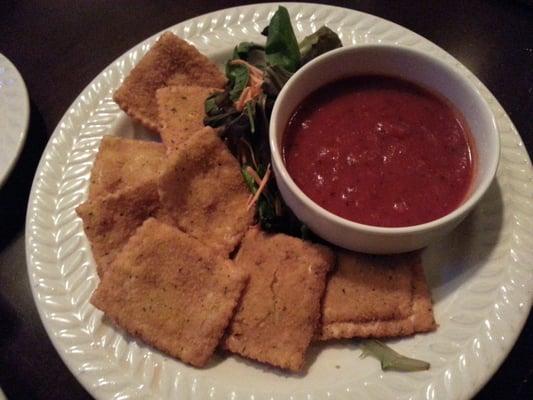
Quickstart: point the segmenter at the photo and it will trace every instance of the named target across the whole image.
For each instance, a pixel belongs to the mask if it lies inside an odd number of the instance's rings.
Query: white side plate
[[[29,119],[29,101],[27,91],[23,80],[20,74],[14,65],[4,55],[0,54],[0,187],[2,186],[9,175],[17,160],[23,147],[27,131]]]

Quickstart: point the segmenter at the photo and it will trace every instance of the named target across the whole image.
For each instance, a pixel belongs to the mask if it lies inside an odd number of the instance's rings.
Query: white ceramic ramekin
[[[370,253],[380,254],[406,252],[424,247],[454,229],[469,213],[487,190],[495,175],[499,159],[500,149],[499,135],[493,114],[477,88],[469,81],[463,72],[439,59],[409,48],[389,45],[357,45],[331,51],[310,62],[297,71],[285,85],[276,100],[272,113],[269,136],[273,168],[280,192],[289,207],[315,233],[330,242],[348,249]],[[328,83],[342,78],[366,74],[375,74],[397,77],[410,81],[446,98],[462,113],[470,129],[475,150],[473,183],[463,203],[452,212],[434,221],[414,226],[394,228],[371,226],[353,222],[338,216],[319,206],[303,193],[290,176],[284,164],[282,153],[282,137],[288,121],[295,109],[311,92]]]

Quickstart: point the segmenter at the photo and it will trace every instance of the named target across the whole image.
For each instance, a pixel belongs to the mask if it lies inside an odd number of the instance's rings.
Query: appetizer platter
[[[511,347],[530,309],[531,277],[527,269],[529,235],[523,227],[530,204],[524,200],[531,192],[530,163],[509,118],[480,82],[446,53],[417,35],[387,21],[358,12],[317,5],[286,5],[300,46],[326,27],[345,45],[383,42],[408,46],[444,58],[477,86],[496,115],[504,151],[497,179],[475,211],[457,230],[418,254],[374,258],[327,247],[291,215],[276,194],[268,160],[246,140],[237,147],[230,128],[256,129],[254,115],[264,102],[254,82],[262,77],[240,55],[265,42],[262,30],[269,25],[266,48],[277,32],[271,25],[285,8],[267,4],[224,10],[181,23],[141,43],[103,71],[79,97],[53,133],[36,175],[29,205],[26,236],[28,267],[36,303],[51,339],[69,368],[95,397],[152,398],[322,398],[329,397],[468,398],[492,375]],[[428,361],[406,360],[377,342],[323,341],[329,339],[407,336],[389,343],[398,352]],[[384,372],[376,361],[360,355],[390,355],[382,364],[384,370],[394,360],[412,373]],[[275,71],[269,78],[277,84],[284,77]],[[227,68],[228,85],[216,66]],[[245,70],[246,84],[234,91]],[[227,110],[225,95],[233,100]],[[249,265],[262,266],[259,274]]]

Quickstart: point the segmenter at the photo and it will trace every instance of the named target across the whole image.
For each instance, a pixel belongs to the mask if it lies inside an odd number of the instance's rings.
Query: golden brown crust
[[[413,271],[414,274],[413,279],[413,307],[412,318],[414,330],[414,333],[435,331],[434,330],[438,327],[434,318],[433,309],[430,291],[426,281],[424,271],[421,263],[417,263]]]
[[[247,209],[249,192],[243,180],[238,163],[211,127],[207,127],[196,132],[178,149],[170,153],[159,180],[159,193],[164,212],[176,226],[225,255],[229,254],[239,242],[254,218],[255,208]]]
[[[175,149],[189,137],[190,135],[204,127],[203,121],[205,116],[205,99],[220,89],[197,86],[181,86],[170,86],[158,89],[156,93],[160,126],[160,132],[162,140],[166,147],[170,149]]]
[[[133,187],[127,187],[115,193],[98,197],[82,204],[75,210],[83,221],[85,233],[90,242],[94,258],[96,262],[99,276],[103,275],[112,261],[133,233],[146,219],[155,214],[159,206],[159,201],[156,180]]]
[[[436,326],[433,316],[431,300],[418,254],[387,256],[370,256],[354,253],[341,252],[338,256],[337,269],[329,280],[324,298],[322,324],[318,336],[321,340],[347,338],[408,336],[418,332],[425,332],[434,330]]]
[[[412,256],[377,256],[339,252],[337,259],[337,268],[330,278],[324,300],[324,323],[351,320],[349,321],[364,322],[375,320],[384,320],[405,318],[411,314],[412,288]]]
[[[224,259],[195,239],[177,229],[150,218],[137,230],[116,258],[92,297],[91,302],[128,333],[163,351],[192,365],[200,367],[205,365],[214,351],[229,321],[246,282],[247,276],[233,265],[232,261]]]
[[[102,140],[92,169],[89,190],[89,199],[119,191],[128,187],[136,186],[145,182],[154,181],[158,176],[165,157],[165,146],[160,143],[122,138],[111,136],[104,136]]]
[[[193,84],[199,86],[222,88],[226,80],[216,65],[194,47],[171,32],[165,32],[127,76],[120,88],[114,93],[114,101],[132,118],[150,130],[157,132],[159,128],[157,106],[155,95],[157,90],[162,87],[179,84]]]
[[[293,371],[299,371],[304,363],[304,356],[320,318],[320,302],[325,286],[326,274],[334,263],[334,255],[329,249],[281,234],[271,235],[262,232],[256,228],[252,228],[246,234],[235,260],[236,265],[250,274],[250,280],[230,326],[223,346],[233,352],[266,363]]]

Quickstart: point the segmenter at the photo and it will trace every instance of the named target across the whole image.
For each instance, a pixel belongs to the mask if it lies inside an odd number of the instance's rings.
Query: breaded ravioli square
[[[210,248],[176,228],[151,218],[144,223],[129,240],[102,279],[91,299],[92,304],[103,311],[113,321],[132,336],[137,337],[156,348],[194,366],[200,367],[205,365],[214,351],[230,319],[247,280],[247,275],[235,266],[231,260],[222,258]]]
[[[89,190],[89,199],[116,192],[125,188],[135,186],[151,180],[155,180],[158,176],[167,151],[162,143],[129,139],[111,136],[104,136],[100,144],[98,152],[92,169]]]
[[[325,288],[327,272],[334,266],[334,253],[324,246],[312,244],[283,234],[267,234],[254,227],[246,233],[235,260],[237,266],[250,274],[250,280],[228,330],[223,346],[230,351],[246,357],[296,372],[303,367],[305,353],[310,343],[320,318],[320,303]]]
[[[173,85],[193,85],[220,88],[224,86],[226,79],[216,65],[194,47],[171,32],[165,32],[127,76],[123,83],[114,95],[115,102],[132,118],[150,130],[158,132],[158,117],[156,97],[156,90],[162,87]]]
[[[247,206],[250,193],[243,180],[238,162],[231,154],[225,145],[212,128],[206,127],[196,132],[176,150],[170,152],[160,177],[159,184],[160,199],[165,215],[169,216],[177,227],[227,256],[239,242],[253,220],[256,208]]]
[[[156,96],[158,105],[160,129],[160,133],[162,140],[166,147],[170,149],[175,148],[189,137],[190,135],[204,127],[203,121],[205,116],[205,100],[220,89],[198,86],[169,86],[157,90]]]
[[[436,326],[433,315],[431,299],[418,253],[384,256],[376,256],[340,251],[337,255],[337,268],[331,275],[327,285],[323,303],[322,324],[318,335],[322,340],[331,339],[362,337],[385,337],[404,336],[434,330]]]
[[[108,266],[138,227],[147,219],[157,213],[159,206],[159,199],[156,180],[154,180],[137,186],[125,188],[111,194],[97,197],[82,204],[75,210],[83,221],[84,231],[91,244],[93,255],[96,262],[98,275],[102,276],[108,268]]]

